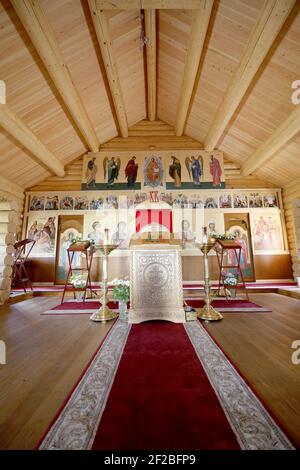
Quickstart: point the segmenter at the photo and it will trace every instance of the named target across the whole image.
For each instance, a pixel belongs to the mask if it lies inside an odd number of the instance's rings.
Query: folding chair
[[[15,252],[14,256],[15,256],[13,267],[12,282],[15,287],[20,281],[25,293],[26,291],[26,283],[28,283],[31,290],[33,290],[28,272],[26,268],[26,263],[29,256],[35,243],[35,240],[29,239],[26,239],[19,241],[14,244]]]

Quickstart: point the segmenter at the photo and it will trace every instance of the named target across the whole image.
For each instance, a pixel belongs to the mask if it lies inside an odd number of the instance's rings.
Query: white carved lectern
[[[158,233],[150,233],[137,234],[133,235],[130,245],[131,254],[130,267],[130,307],[128,319],[129,323],[138,323],[150,320],[166,320],[178,323],[185,323],[185,312],[183,306],[182,271],[181,256],[182,244],[181,240],[173,238],[173,234]]]

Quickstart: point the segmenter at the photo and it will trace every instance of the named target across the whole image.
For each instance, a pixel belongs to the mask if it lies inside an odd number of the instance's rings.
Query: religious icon
[[[249,198],[249,208],[259,208],[263,206],[262,197],[259,193],[250,193]]]
[[[104,234],[101,229],[101,225],[99,221],[94,221],[92,224],[92,228],[93,230],[89,233],[88,234],[88,238],[93,241],[94,241],[95,244],[103,244],[104,242]]]
[[[161,157],[155,156],[148,156],[150,157],[145,157],[144,166],[144,186],[156,187],[164,185],[163,184],[163,166]]]
[[[112,244],[117,244],[119,249],[124,249],[128,248],[130,239],[127,232],[127,225],[125,221],[120,221],[117,225],[117,229],[115,233],[113,233],[111,241]]]
[[[59,208],[59,200],[58,196],[52,196],[54,197],[47,196],[46,199],[45,210],[58,210]]]
[[[186,195],[182,194],[178,194],[175,198],[173,202],[173,207],[176,208],[187,208],[188,206],[188,199]]]
[[[181,227],[182,225],[182,236],[183,244],[184,248],[192,248],[196,239],[196,237],[193,231],[191,230],[190,229],[190,223],[188,220],[184,219],[182,222]]]
[[[192,156],[189,158],[188,156],[185,160],[185,164],[189,174],[190,178],[193,182],[193,186],[200,186],[201,182],[201,178],[203,174],[203,158],[200,156],[196,157]]]
[[[30,211],[44,210],[45,204],[45,200],[44,196],[32,196],[31,199],[30,207]]]
[[[220,163],[218,159],[212,154],[211,154],[210,158],[211,158],[209,166],[210,166],[210,173],[212,177],[212,186],[217,187],[217,186],[221,186],[221,179],[222,171]]]
[[[283,250],[283,243],[281,226],[280,215],[277,213],[271,215],[267,214],[263,214],[258,216],[259,217],[254,217],[253,239],[254,243],[254,249],[258,251],[261,250]]]
[[[74,202],[73,197],[68,196],[64,196],[60,201],[60,209],[63,210],[72,210],[74,206]]]
[[[243,208],[248,207],[248,200],[247,195],[243,194],[234,194],[233,197],[233,204],[234,208]]]
[[[197,194],[192,194],[194,195],[190,196],[189,202],[190,202],[192,208],[196,209],[197,208],[203,208],[203,202],[199,195]]]
[[[232,195],[224,194],[220,196],[219,199],[220,208],[230,208],[232,207],[232,203],[231,196]]]
[[[103,203],[103,198],[93,198],[90,203],[90,208],[91,210],[95,210],[102,209],[103,207],[104,201]]]
[[[74,205],[74,209],[77,210],[84,210],[88,209],[89,205],[89,201],[88,201],[87,197],[83,196],[76,196],[75,198]]]
[[[112,158],[105,157],[103,160],[104,179],[106,180],[107,177],[107,187],[113,187],[116,180],[118,180],[120,168],[121,166],[121,162],[120,158],[115,159],[115,157],[110,157]]]
[[[208,236],[210,236],[216,233],[217,233],[216,228],[216,223],[214,221],[210,221],[208,224]]]
[[[106,197],[104,203],[104,208],[107,209],[118,209],[118,198],[114,195],[110,195]]]
[[[253,275],[252,265],[250,252],[249,245],[248,233],[247,228],[240,225],[232,225],[227,231],[228,234],[232,234],[235,238],[235,242],[241,246],[240,263],[240,267],[244,278],[251,278]],[[228,265],[236,265],[237,261],[236,256],[234,250],[228,250]]]
[[[32,240],[34,239],[34,236],[38,230],[38,223],[36,219],[32,224],[28,230],[28,238]]]
[[[248,251],[247,240],[246,236],[242,233],[241,227],[230,227],[232,228],[228,231],[233,234],[237,243],[241,245],[242,250],[241,248],[240,266],[242,270],[247,268],[249,257]],[[231,253],[234,250],[230,250],[231,261],[232,265],[236,264],[236,258],[235,253]]]
[[[98,168],[95,162],[96,158],[97,157],[92,157],[87,163],[86,175],[85,175],[87,187],[87,189],[91,190],[96,189],[96,176]]]
[[[127,187],[130,188],[134,188],[137,176],[138,170],[138,165],[136,161],[136,157],[134,155],[127,163],[126,167],[125,168],[125,176],[127,179]]]
[[[136,192],[134,196],[134,206],[136,206],[146,201],[147,201],[148,197],[147,193]]]
[[[173,197],[172,193],[160,193],[159,198],[159,200],[168,204],[171,206],[172,206],[173,202]]]
[[[70,246],[76,238],[81,238],[82,234],[76,229],[72,227],[65,230],[60,236],[60,249],[58,263],[58,267],[59,279],[65,279],[68,271],[69,265],[67,251]],[[80,268],[81,262],[81,256],[80,252],[74,252],[72,264],[74,268],[75,267]]]
[[[276,194],[268,194],[264,195],[264,207],[278,207],[278,202]]]
[[[181,186],[181,164],[179,160],[174,156],[171,156],[172,162],[169,167],[169,174],[174,181],[174,187],[176,188],[180,188]]]
[[[41,254],[50,254],[54,253],[55,237],[56,232],[55,217],[49,217],[44,220],[35,220],[28,230],[28,238],[35,240],[35,244],[32,250],[32,253]]]
[[[213,197],[208,197],[205,199],[204,206],[205,208],[209,209],[213,209],[218,208],[218,204],[215,198]]]

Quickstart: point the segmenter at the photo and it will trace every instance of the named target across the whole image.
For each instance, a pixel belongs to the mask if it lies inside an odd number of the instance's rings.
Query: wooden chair
[[[226,275],[227,271],[234,272],[238,277],[238,283],[236,286],[232,286],[236,289],[242,289],[244,292],[248,301],[249,301],[249,298],[244,279],[241,267],[241,256],[242,248],[240,244],[234,241],[229,241],[217,240],[217,243],[215,249],[217,256],[219,268],[219,282],[218,286],[217,295],[220,295],[221,289],[225,291],[226,300],[228,300],[228,295],[227,291],[228,287],[224,282]],[[228,264],[226,260],[230,251],[232,254],[231,258],[233,262]]]
[[[14,256],[15,257],[13,267],[12,280],[12,284],[16,287],[19,281],[23,288],[24,292],[26,292],[26,283],[28,283],[32,292],[32,286],[26,265],[29,256],[35,244],[35,240],[29,239],[25,239],[15,243],[14,246],[15,251]]]
[[[92,288],[90,275],[93,257],[94,251],[95,251],[94,247],[90,241],[78,241],[71,244],[67,250],[68,261],[69,267],[66,279],[63,293],[61,301],[61,305],[64,301],[65,295],[67,291],[72,291],[75,299],[75,291],[81,291],[84,293],[82,301],[85,302],[87,290],[89,289],[92,297],[94,292]],[[74,288],[69,279],[73,276],[74,272],[85,272],[87,273],[85,285],[83,288]],[[85,258],[86,267],[77,267],[73,265],[74,257],[76,252],[80,252]]]

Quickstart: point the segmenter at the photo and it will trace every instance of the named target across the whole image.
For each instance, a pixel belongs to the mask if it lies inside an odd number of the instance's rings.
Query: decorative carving
[[[155,319],[162,319],[177,322],[185,322],[185,313],[183,307],[182,274],[180,247],[176,246],[169,248],[160,248],[156,247],[143,248],[139,249],[134,249],[131,254],[131,308],[129,314],[129,322],[134,323]]]

